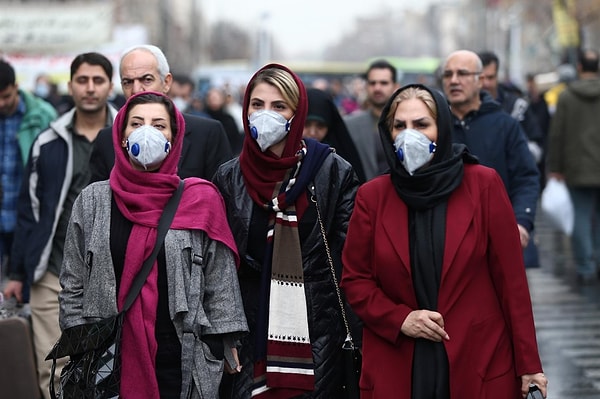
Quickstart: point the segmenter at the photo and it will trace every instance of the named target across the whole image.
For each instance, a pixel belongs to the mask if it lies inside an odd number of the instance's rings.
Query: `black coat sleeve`
[[[184,139],[183,147],[178,173],[182,178],[191,177],[199,177],[210,181],[218,168],[221,164],[233,158],[232,151],[227,136],[221,123],[212,119],[185,114],[186,131]]]
[[[90,183],[98,181],[107,180],[109,176],[115,161],[115,157],[112,139],[112,128],[110,127],[101,129],[94,143],[90,159],[90,168],[91,174]]]

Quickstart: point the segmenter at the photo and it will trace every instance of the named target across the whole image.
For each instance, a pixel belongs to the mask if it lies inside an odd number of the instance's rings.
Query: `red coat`
[[[493,169],[477,165],[466,165],[463,181],[449,199],[447,210],[446,237],[438,304],[450,340],[444,342],[449,361],[451,399],[503,399],[520,398],[520,375],[542,372],[537,346],[532,309],[515,216],[501,179]],[[389,175],[383,175],[361,186],[357,194],[343,253],[343,269],[342,286],[353,309],[364,322],[362,375],[360,380],[362,398],[392,399],[411,399],[411,376],[414,339],[401,334],[402,323],[411,311],[418,309],[410,268],[407,207],[395,192]]]

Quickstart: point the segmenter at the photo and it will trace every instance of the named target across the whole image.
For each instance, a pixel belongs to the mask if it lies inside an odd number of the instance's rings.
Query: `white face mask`
[[[180,97],[176,97],[172,99],[172,101],[176,107],[180,112],[185,112],[187,109],[189,105],[189,104],[184,98]]]
[[[130,159],[140,165],[146,170],[157,166],[165,159],[171,148],[171,144],[159,130],[150,125],[143,125],[132,132],[127,140],[127,149]]]
[[[46,98],[49,96],[50,92],[50,88],[47,84],[39,83],[35,86],[34,91],[34,93],[38,96],[42,98]]]
[[[413,129],[405,129],[398,134],[394,141],[394,145],[398,158],[408,173],[412,176],[416,170],[423,166],[431,160],[436,149],[436,144],[427,138],[425,135],[418,131]]]
[[[262,152],[266,151],[271,146],[283,140],[289,131],[290,125],[293,118],[288,121],[283,116],[276,112],[268,110],[259,110],[249,115],[248,119],[251,135],[257,142]]]

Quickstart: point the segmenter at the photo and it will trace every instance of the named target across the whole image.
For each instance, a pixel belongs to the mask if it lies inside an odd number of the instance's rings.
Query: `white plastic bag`
[[[567,235],[571,235],[573,229],[574,217],[574,212],[573,207],[569,193],[564,181],[560,181],[554,178],[549,178],[541,196],[541,206],[542,210],[548,218],[552,226]]]

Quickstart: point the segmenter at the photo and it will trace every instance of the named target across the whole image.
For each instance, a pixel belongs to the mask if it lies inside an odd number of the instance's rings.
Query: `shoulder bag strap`
[[[318,204],[315,192],[314,185],[310,185],[309,190],[311,194],[311,200],[315,205],[318,220],[327,255],[327,258],[338,300],[344,325],[347,335],[344,344],[345,347],[353,349],[354,345],[345,310],[344,302],[343,302],[338,282],[336,275],[332,257],[325,230],[324,225]]]
[[[159,220],[156,242],[152,253],[144,262],[142,268],[134,280],[124,303],[123,312],[127,311],[133,303],[145,283],[164,241],[166,235],[170,227],[172,221],[174,217],[183,192],[184,180],[180,180],[179,186],[172,196],[169,200]]]

